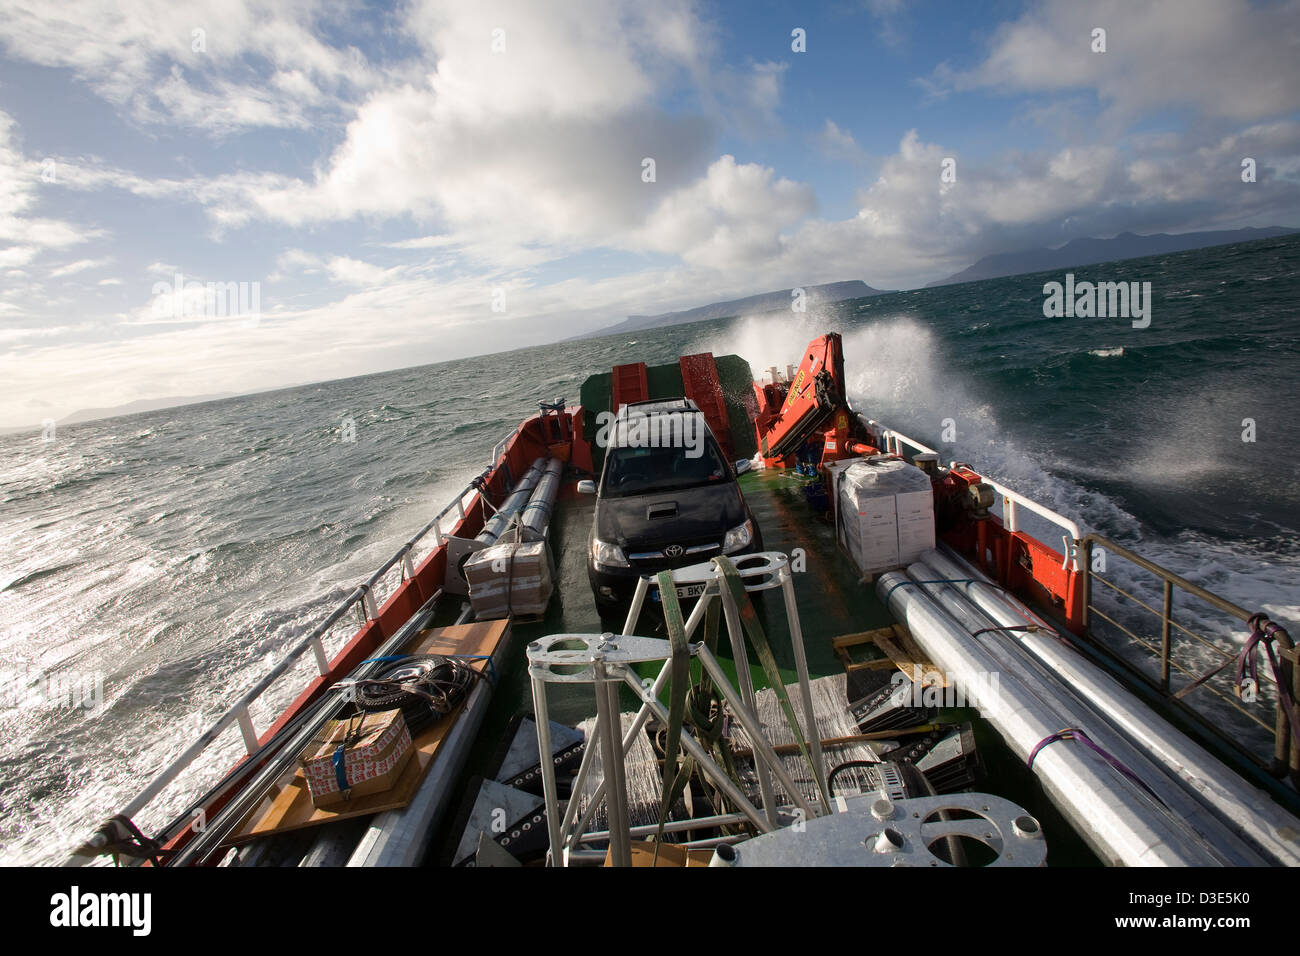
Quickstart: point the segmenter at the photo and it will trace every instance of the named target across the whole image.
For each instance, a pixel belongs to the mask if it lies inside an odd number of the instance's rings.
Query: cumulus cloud
[[[0,43],[12,59],[70,70],[99,96],[143,122],[176,122],[220,134],[247,127],[300,127],[307,122],[306,111],[327,99],[341,100],[376,83],[378,76],[355,47],[335,47],[320,39],[326,28],[346,23],[347,5],[307,0],[278,3],[267,0],[190,0],[182,5],[168,0],[64,0],[56,5],[37,0],[8,0],[0,25]],[[271,95],[258,73],[269,69],[273,75]]]
[[[978,109],[1007,95],[1036,127],[1010,147],[942,128],[891,128],[886,139],[859,114],[808,115],[797,132],[843,175],[833,188],[856,195],[851,212],[819,218],[818,187],[787,164],[785,88],[799,77],[770,54],[721,58],[718,29],[690,0],[581,0],[548,6],[525,0],[454,4],[414,0],[367,19],[336,0],[202,0],[182,6],[161,0],[10,0],[0,42],[11,60],[62,70],[109,105],[127,130],[162,142],[178,130],[218,139],[169,162],[100,140],[104,152],[57,157],[57,184],[44,184],[8,115],[0,114],[0,337],[0,403],[14,408],[40,390],[75,404],[116,402],[92,372],[112,368],[122,394],[146,381],[155,392],[231,391],[285,383],[286,356],[300,382],[479,352],[487,341],[525,345],[615,322],[627,314],[664,311],[786,286],[860,277],[880,287],[907,288],[953,272],[990,253],[1113,233],[1287,223],[1300,207],[1300,129],[1294,115],[1298,0],[1273,3],[1036,4],[994,32],[973,62],[924,70],[928,87]],[[263,316],[256,328],[151,313],[149,284],[181,272],[159,255],[214,274],[244,251],[236,275],[263,278]],[[132,218],[204,234],[201,242],[132,247],[67,251],[106,234],[99,222],[70,220],[101,192],[133,195]],[[69,327],[60,317],[78,303],[49,294],[83,287],[82,302],[126,310]],[[863,0],[874,26],[896,42],[905,7],[896,0]],[[1258,160],[1258,183],[1242,188],[1241,157]],[[1106,54],[1088,50],[1092,27],[1108,29]],[[956,160],[957,182],[939,181],[944,159]],[[505,292],[507,312],[492,312],[493,291]],[[128,282],[92,271],[116,263]],[[193,50],[194,29],[204,29],[205,50]]]
[[[897,151],[882,162],[877,180],[858,194],[859,211],[854,219],[839,223],[809,222],[787,244],[808,267],[827,262],[848,263],[839,248],[859,250],[872,275],[902,287],[936,277],[936,270],[954,271],[981,256],[1031,247],[1059,245],[1076,237],[1113,235],[1121,231],[1151,232],[1248,225],[1275,225],[1279,209],[1300,210],[1300,181],[1291,165],[1300,151],[1300,122],[1259,124],[1205,143],[1194,134],[1165,136],[1139,153],[1114,145],[1067,146],[1059,149],[1028,152],[1010,150],[981,161],[965,162],[960,152],[922,139],[915,129],[904,135]],[[1259,184],[1241,183],[1241,157],[1259,157]],[[946,157],[956,160],[956,183],[940,182],[941,163]]]
[[[687,4],[670,4],[649,14],[641,3],[576,3],[548,9],[520,1],[487,6],[415,4],[407,22],[435,65],[425,77],[372,92],[357,108],[342,141],[308,179],[273,173],[236,173],[196,182],[143,180],[124,172],[76,168],[69,181],[81,189],[113,184],[144,196],[191,197],[205,205],[220,228],[234,229],[265,221],[295,226],[367,218],[400,218],[440,227],[443,233],[421,241],[480,264],[519,268],[556,256],[591,246],[663,250],[693,262],[740,263],[773,249],[777,230],[812,207],[811,190],[727,162],[708,164],[719,126],[710,114],[668,112],[654,102],[666,83],[686,76],[701,84],[707,103],[737,106],[746,123],[769,121],[779,101],[782,64],[763,61],[744,71],[706,71],[703,61],[710,35]],[[654,161],[654,180],[643,177],[646,160]],[[737,196],[752,204],[750,213],[737,206]],[[683,230],[689,204],[692,233]]]
[[[861,276],[881,288],[909,288],[954,272],[987,254],[1060,244],[1083,236],[1110,236],[1122,231],[1154,232],[1247,225],[1277,225],[1278,209],[1300,210],[1300,180],[1294,167],[1300,152],[1300,122],[1260,124],[1204,143],[1194,133],[1163,136],[1138,151],[1112,144],[1070,145],[1053,150],[1007,151],[977,160],[965,161],[961,152],[908,130],[893,153],[882,159],[875,180],[858,192],[856,216],[841,220],[805,218],[796,199],[803,191],[788,184],[788,202],[771,209],[752,199],[737,205],[765,210],[763,241],[742,245],[732,231],[727,245],[750,253],[742,259],[710,259],[706,211],[693,223],[689,210],[707,204],[705,188],[697,186],[677,217],[663,219],[678,228],[665,232],[661,247],[684,244],[691,264],[710,268],[713,274],[763,274],[765,287],[778,288]],[[1258,184],[1241,183],[1241,156],[1259,157]],[[956,183],[941,182],[941,163],[955,159]],[[715,164],[718,181],[726,181],[725,167]],[[697,237],[692,254],[687,237]]]
[[[711,165],[703,178],[669,196],[653,211],[641,235],[648,249],[676,254],[690,265],[723,270],[755,266],[780,254],[783,230],[811,213],[815,207],[815,194],[810,186],[775,176],[774,170],[754,164],[738,164],[732,156],[725,155]]]
[[[41,177],[48,172],[40,160],[24,155],[18,144],[16,124],[10,114],[0,111],[0,267],[24,266],[31,262],[44,250],[60,249],[79,244],[103,234],[101,229],[81,227],[63,220],[32,215],[39,202],[39,190],[50,185]]]
[[[1251,5],[1247,0],[1152,0],[1137,4],[1119,0],[1082,4],[1064,0],[1048,0],[996,30],[987,56],[973,69],[961,71],[944,66],[932,80],[941,88],[964,90],[992,88],[1015,93],[1090,89],[1118,122],[1131,122],[1148,111],[1172,107],[1190,109],[1207,116],[1251,122],[1294,112],[1300,81],[1300,56],[1296,56],[1300,27],[1300,1]],[[1105,30],[1106,52],[1092,52],[1092,34],[1097,27]]]
[[[818,137],[818,143],[823,153],[830,159],[860,162],[866,158],[865,152],[849,130],[843,129],[828,117]]]

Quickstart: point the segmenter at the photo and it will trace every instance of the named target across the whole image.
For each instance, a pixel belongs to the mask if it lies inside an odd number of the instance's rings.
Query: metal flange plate
[[[989,866],[1044,866],[1047,848],[1040,824],[1020,806],[992,794],[964,793],[892,801],[876,792],[841,799],[841,811],[716,851],[713,866],[918,866],[941,867],[951,865],[930,850],[951,835],[979,842],[997,854]],[[945,811],[950,819],[939,819]]]
[[[527,655],[530,677],[545,682],[593,683],[596,679],[594,665],[600,661],[610,668],[607,678],[611,681],[623,681],[622,666],[651,661],[663,661],[671,657],[672,649],[668,640],[630,635],[572,633],[553,635],[528,644]]]
[[[789,559],[785,553],[773,551],[767,551],[738,556],[732,559],[748,591],[756,591],[779,587],[783,581],[782,573],[789,567]],[[675,569],[673,573],[674,583],[684,585],[713,582],[719,575],[711,561]]]

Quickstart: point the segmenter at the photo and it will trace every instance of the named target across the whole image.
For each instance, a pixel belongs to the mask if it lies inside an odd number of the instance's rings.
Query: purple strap
[[[1263,614],[1256,614],[1249,619],[1248,624],[1252,629],[1252,633],[1245,643],[1237,660],[1236,691],[1239,697],[1247,674],[1255,688],[1259,688],[1256,650],[1263,645],[1277,688],[1278,699],[1291,726],[1293,739],[1300,740],[1300,718],[1297,714],[1290,687],[1284,681],[1280,666],[1274,654],[1273,641],[1278,633],[1286,633],[1282,628],[1268,620]]]
[[[1028,767],[1032,770],[1034,761],[1039,751],[1048,745],[1057,741],[1071,739],[1078,740],[1105,760],[1108,764],[1143,788],[1152,798],[1163,805],[1164,801],[1139,777],[1129,768],[1090,739],[1081,728],[1066,728],[1044,738],[1032,749],[1028,759]]]

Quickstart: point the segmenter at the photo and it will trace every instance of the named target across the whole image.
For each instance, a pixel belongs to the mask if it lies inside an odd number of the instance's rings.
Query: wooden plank
[[[860,670],[883,670],[895,668],[895,663],[887,657],[861,661],[856,661],[848,658],[845,665],[845,670],[849,672]]]
[[[894,633],[890,627],[885,627],[863,632],[841,635],[832,639],[832,647],[844,664],[845,670],[849,672],[862,669],[875,670],[892,668],[895,663],[887,656],[879,659],[859,661],[854,659],[850,649],[864,645],[877,646],[877,637],[889,637]]]
[[[932,671],[940,674],[943,679],[943,686],[949,686],[947,676],[934,664],[928,658],[906,629],[899,628],[898,641],[907,659],[921,666],[923,673]]]
[[[630,844],[630,853],[633,867],[707,867],[713,856],[713,849],[687,849],[679,845],[668,843],[660,844],[657,860],[654,843],[646,841],[637,841]],[[613,867],[612,848],[606,853],[605,867]]]
[[[388,790],[329,808],[314,808],[301,767],[285,774],[266,797],[254,808],[224,845],[239,845],[270,834],[294,831],[327,823],[404,807],[410,803],[437,757],[442,742],[460,717],[460,707],[425,730],[413,740],[415,751],[397,782]],[[509,620],[498,620],[420,631],[410,654],[491,655],[508,635]],[[487,668],[488,660],[475,660],[470,665],[481,672]]]
[[[903,625],[895,624],[887,627],[837,637],[832,640],[832,646],[845,663],[846,670],[897,668],[910,678],[917,679],[917,674],[924,675],[930,673],[938,674],[943,687],[951,686],[949,679],[936,665],[930,662]],[[886,655],[886,660],[853,661],[848,648],[872,643]]]
[[[838,651],[843,648],[869,643],[875,643],[877,636],[883,636],[888,638],[894,634],[892,627],[884,627],[867,631],[848,634],[839,636],[832,639],[832,647]]]
[[[913,680],[919,680],[926,675],[937,674],[940,679],[940,686],[945,687],[951,686],[946,674],[926,657],[906,631],[896,625],[896,631],[893,639],[878,638],[876,643],[889,657],[897,668]]]

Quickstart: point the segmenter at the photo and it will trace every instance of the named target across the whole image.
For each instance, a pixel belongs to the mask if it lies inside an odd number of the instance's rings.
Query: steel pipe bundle
[[[483,529],[475,540],[487,545],[493,544],[509,525],[510,519],[528,503],[533,491],[544,473],[547,459],[543,456],[537,458],[529,469],[516,484],[511,493],[501,507],[484,525]]]
[[[545,537],[561,483],[564,466],[564,462],[557,458],[552,458],[547,465],[530,498],[521,513],[524,540],[531,541],[539,540]]]
[[[1035,760],[1035,770],[1048,793],[1106,864],[1135,866],[1176,865],[1213,866],[1223,861],[1181,827],[1153,797],[1092,750],[1069,740],[1042,747]],[[998,730],[1014,751],[1026,759],[1036,745],[1068,726],[1017,674],[1002,673],[996,660],[904,574],[890,571],[877,580],[877,590],[897,619],[906,623],[916,641],[960,688],[989,688],[991,675],[998,674],[997,686],[974,701],[983,716]]]
[[[1097,665],[1069,646],[1060,635],[1014,597],[993,585],[985,576],[964,562],[935,550],[923,554],[923,561],[937,572],[936,577],[974,580],[951,586],[1000,627],[1017,627],[1035,623],[1041,629],[1036,632],[1005,632],[1026,658],[1035,660],[1072,689],[1123,736],[1171,775],[1186,792],[1276,863],[1292,866],[1300,865],[1300,834],[1295,831],[1293,818],[1262,791],[1255,788],[1166,721]]]
[[[1186,829],[1186,839],[1205,843],[1223,864],[1235,866],[1260,866],[1267,862],[1151,759],[1128,740],[1047,667],[1021,650],[1015,642],[1020,632],[1010,632],[983,611],[970,604],[953,583],[940,583],[968,577],[936,569],[922,560],[907,567],[908,576],[919,583],[924,592],[970,634],[995,659],[1003,674],[1014,674],[1060,719],[1060,727],[1080,728],[1089,738],[1137,776],[1167,807],[1174,825]]]

